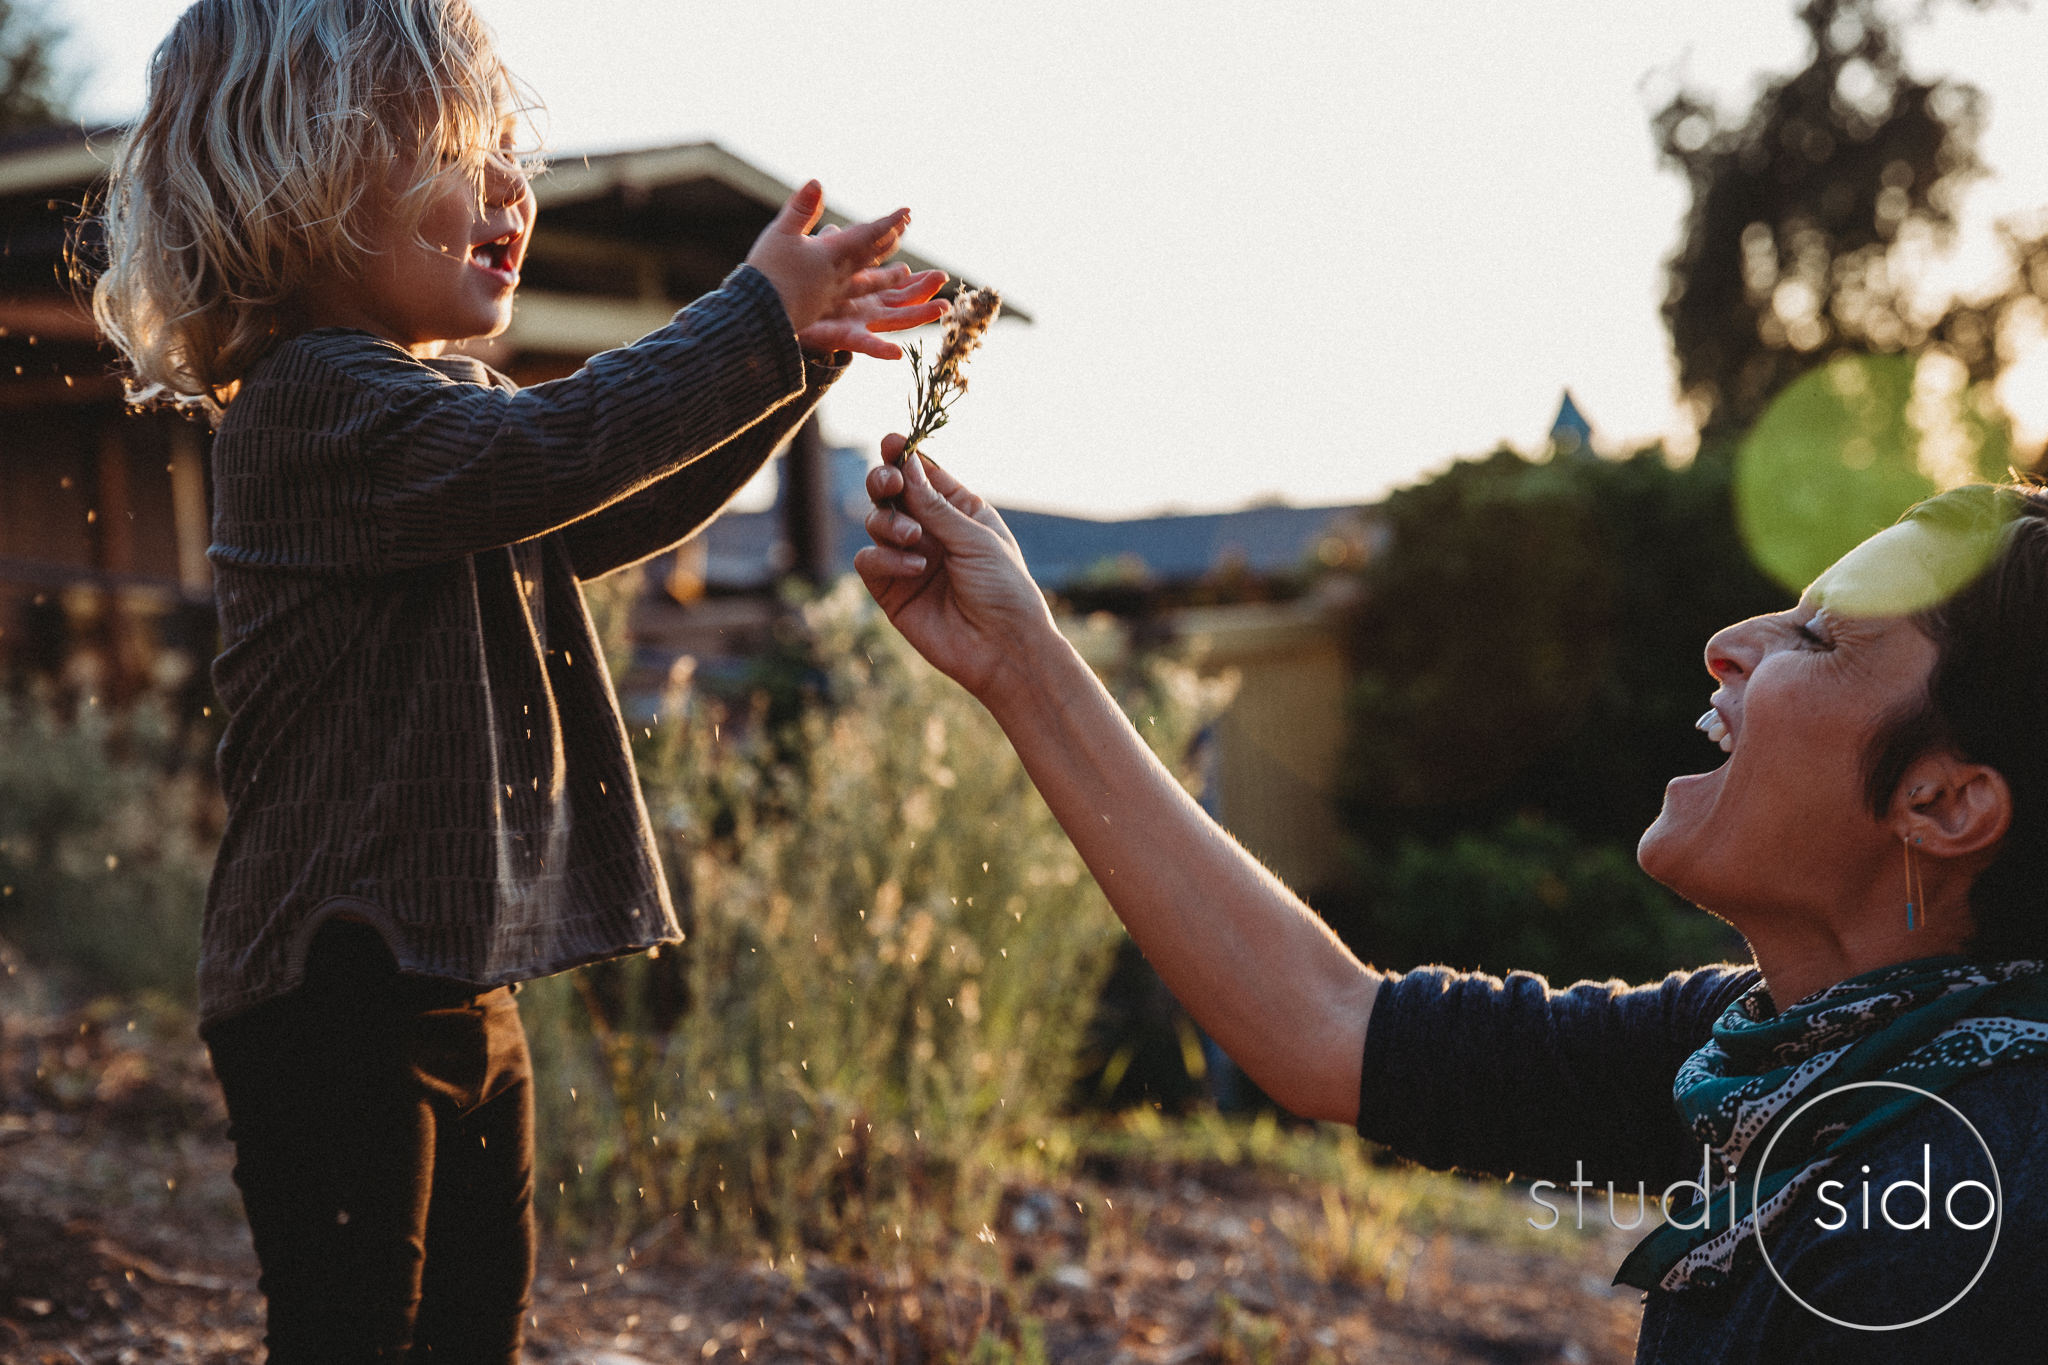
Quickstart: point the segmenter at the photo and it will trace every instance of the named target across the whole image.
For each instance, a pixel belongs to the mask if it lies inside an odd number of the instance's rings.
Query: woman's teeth
[[[1725,753],[1732,753],[1733,745],[1732,735],[1717,709],[1710,709],[1696,721],[1696,728],[1701,731]]]

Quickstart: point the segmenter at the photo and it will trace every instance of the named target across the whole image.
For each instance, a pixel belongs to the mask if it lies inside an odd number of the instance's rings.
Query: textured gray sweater
[[[324,328],[287,340],[246,378],[215,439],[214,568],[223,646],[213,677],[229,718],[217,761],[229,818],[208,894],[198,983],[203,1021],[222,1018],[294,988],[314,929],[338,912],[380,929],[403,971],[485,985],[530,978],[679,937],[614,694],[578,584],[667,549],[707,522],[807,414],[838,368],[805,361],[772,285],[746,266],[659,331],[594,359],[574,376],[521,390],[474,359],[421,360],[365,332]]]

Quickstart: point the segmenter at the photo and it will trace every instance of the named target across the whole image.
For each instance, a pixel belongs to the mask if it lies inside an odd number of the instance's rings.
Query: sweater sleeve
[[[1713,1020],[1759,977],[1754,969],[1723,965],[1676,973],[1647,986],[1583,982],[1561,991],[1528,972],[1499,978],[1429,966],[1383,981],[1368,1028],[1361,1086],[1359,1133],[1427,1166],[1550,1178],[1654,1182],[1653,1190],[1699,1166],[1698,1148],[1676,1115],[1670,1086],[1681,1061],[1708,1040]]]
[[[796,340],[771,284],[752,267],[740,267],[720,288],[687,307],[668,325],[629,346],[601,353],[570,377],[515,390],[457,379],[391,345],[348,333],[314,335],[301,342],[304,364],[250,416],[262,428],[241,433],[272,465],[268,478],[297,486],[303,511],[287,534],[265,535],[258,519],[238,516],[234,522],[256,541],[247,557],[279,568],[384,573],[440,562],[557,531],[631,496],[729,443],[804,391],[804,367]]]
[[[578,579],[597,578],[670,549],[702,528],[754,476],[774,451],[813,413],[825,390],[845,371],[847,365],[806,359],[803,397],[786,404],[703,457],[623,500],[569,526],[563,534]]]

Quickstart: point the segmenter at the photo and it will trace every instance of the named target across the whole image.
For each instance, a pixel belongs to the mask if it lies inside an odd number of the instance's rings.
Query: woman
[[[988,706],[1142,950],[1195,1017],[1275,1100],[1299,1114],[1344,1122],[1422,1163],[1537,1177],[1531,1223],[1635,1215],[1615,1194],[1672,1195],[1670,1217],[1629,1256],[1618,1279],[1647,1289],[1639,1361],[2036,1358],[2029,1330],[2048,1301],[2048,1154],[2034,1134],[2048,1107],[2048,910],[2037,873],[2048,850],[2048,730],[2035,717],[2048,687],[2048,496],[2015,487],[1961,489],[1930,501],[1832,566],[1791,610],[1730,625],[1707,644],[1706,665],[1716,685],[1700,727],[1729,757],[1713,772],[1675,779],[1638,852],[1646,871],[1746,934],[1755,966],[1712,966],[1643,987],[1585,983],[1561,992],[1524,973],[1501,980],[1436,968],[1386,975],[1361,964],[1302,903],[1202,813],[1148,749],[1059,632],[998,514],[944,471],[920,460],[870,473],[872,539],[855,562],[870,590],[914,647]]]

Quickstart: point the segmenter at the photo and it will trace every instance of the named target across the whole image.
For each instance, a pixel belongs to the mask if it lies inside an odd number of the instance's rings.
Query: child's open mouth
[[[517,271],[514,256],[517,238],[517,232],[510,232],[498,238],[474,245],[471,249],[470,258],[471,263],[507,281],[517,281]]]

